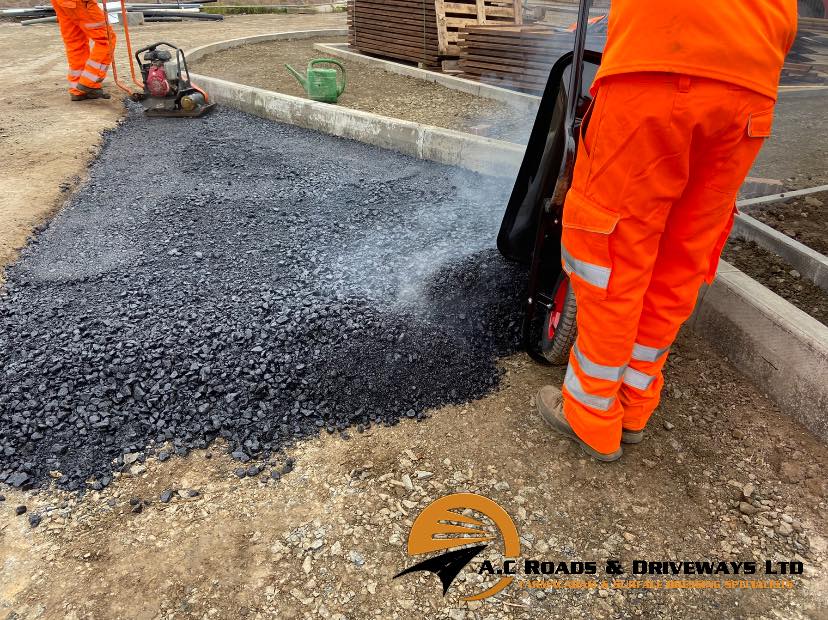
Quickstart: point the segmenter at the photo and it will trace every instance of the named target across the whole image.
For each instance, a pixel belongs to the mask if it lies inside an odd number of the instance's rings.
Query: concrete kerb
[[[489,99],[500,101],[518,110],[534,112],[538,108],[540,101],[539,97],[450,75],[439,73],[392,61],[365,55],[351,50],[347,44],[317,43],[312,47],[322,53],[335,56],[347,60],[367,65],[401,75],[415,78],[439,84],[445,87]]]
[[[828,185],[823,185],[799,190],[792,190],[775,194],[740,200],[735,205],[740,209],[749,210],[757,205],[784,201],[792,198],[821,192],[828,191]]]
[[[736,218],[731,238],[741,239],[754,242],[761,247],[783,258],[798,271],[803,277],[807,278],[824,290],[828,291],[828,257],[814,250],[746,214],[740,214]]]
[[[324,29],[316,30],[293,31],[263,34],[221,41],[197,47],[186,52],[187,63],[196,61],[211,53],[252,44],[281,40],[300,40],[324,36],[347,36],[348,29]]]
[[[212,100],[260,117],[363,142],[416,157],[456,166],[493,176],[513,177],[518,170],[525,147],[508,142],[383,116],[292,96],[193,73],[193,80],[208,92]],[[245,45],[276,40],[295,40],[348,34],[343,28],[275,33],[228,40],[197,47],[186,54],[189,63],[212,53]]]
[[[461,167],[488,175],[502,177],[515,177],[525,148],[519,145],[451,130],[390,118],[366,112],[318,102],[205,76],[193,74],[194,81],[207,91],[213,101],[236,108],[253,115],[363,142],[419,158]]]
[[[823,441],[828,441],[828,328],[728,263],[722,261],[715,282],[702,290],[690,325],[693,330],[705,338],[779,405],[782,410],[796,419]]]

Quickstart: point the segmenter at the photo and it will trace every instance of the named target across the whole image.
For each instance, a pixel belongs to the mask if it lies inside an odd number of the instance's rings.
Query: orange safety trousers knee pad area
[[[571,188],[566,199],[563,216],[562,261],[576,295],[578,337],[571,353],[564,383],[564,414],[575,432],[594,449],[607,454],[618,449],[622,430],[642,430],[658,404],[663,381],[662,369],[679,328],[692,313],[702,281],[712,281],[722,249],[733,224],[736,195],[771,127],[774,100],[765,95],[717,80],[666,73],[629,73],[602,78],[584,124]]]
[[[51,0],[57,16],[69,66],[67,77],[70,93],[80,95],[83,91],[77,87],[82,86],[88,89],[100,88],[112,61],[115,42],[115,34],[107,24],[103,9],[93,0]]]

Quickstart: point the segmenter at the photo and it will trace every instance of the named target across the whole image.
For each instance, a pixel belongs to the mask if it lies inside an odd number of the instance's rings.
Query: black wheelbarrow
[[[506,259],[529,264],[528,286],[526,291],[523,337],[527,353],[542,363],[564,365],[577,335],[575,298],[561,264],[561,225],[564,200],[571,183],[582,123],[592,101],[588,91],[602,58],[599,52],[586,49],[588,18],[592,0],[581,0],[576,28],[574,51],[564,54],[551,68],[521,166],[512,191],[497,239],[498,249]],[[589,46],[603,48],[602,41],[592,38]]]

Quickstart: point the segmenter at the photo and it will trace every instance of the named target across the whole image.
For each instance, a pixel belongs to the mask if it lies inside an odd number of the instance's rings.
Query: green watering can
[[[288,71],[296,78],[306,91],[309,98],[316,101],[331,103],[336,103],[345,88],[346,78],[345,68],[342,63],[336,60],[327,58],[320,58],[309,61],[307,69],[307,78],[288,64],[284,64]],[[336,65],[339,69],[331,68],[316,68],[316,65],[324,63]],[[341,86],[338,79],[338,72],[341,71]]]

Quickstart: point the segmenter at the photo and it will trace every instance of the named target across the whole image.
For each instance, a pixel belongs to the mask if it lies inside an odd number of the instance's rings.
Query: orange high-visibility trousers
[[[70,94],[82,94],[82,90],[78,89],[79,84],[89,89],[100,89],[112,60],[115,42],[115,35],[111,28],[107,26],[106,18],[102,9],[94,0],[52,0],[52,4],[57,16],[69,66],[67,77]]]
[[[736,194],[771,127],[774,100],[766,95],[720,81],[671,73],[629,73],[602,78],[580,144],[571,188],[566,199],[563,216],[562,261],[576,296],[578,337],[571,353],[563,390],[565,416],[579,437],[599,452],[610,453],[618,450],[622,429],[641,430],[656,407],[663,383],[662,370],[670,347],[682,323],[691,315],[702,280],[712,281],[722,249],[733,224]]]

